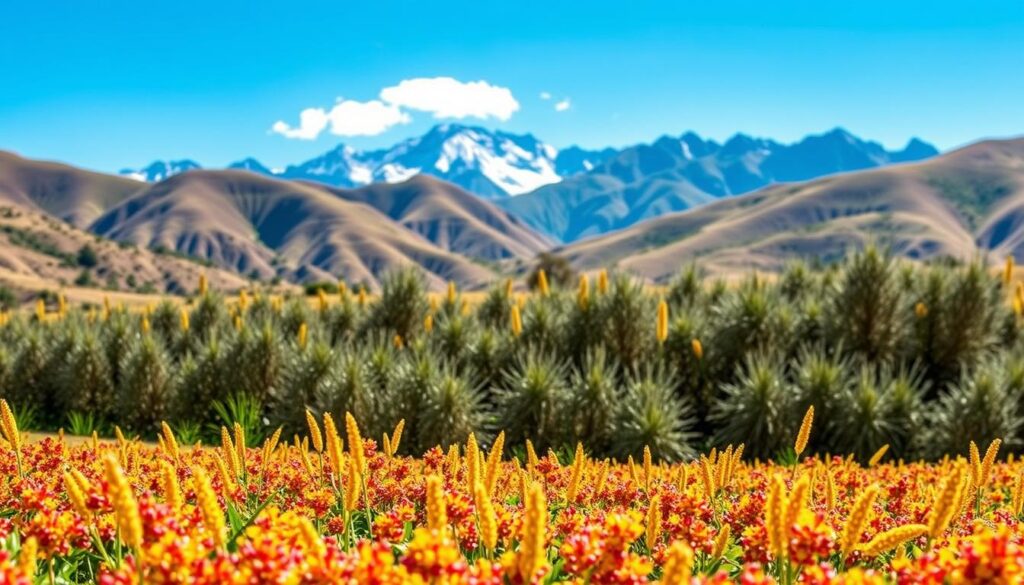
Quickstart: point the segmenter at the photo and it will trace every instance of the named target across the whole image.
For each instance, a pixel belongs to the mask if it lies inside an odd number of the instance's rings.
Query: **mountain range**
[[[773,183],[805,180],[831,174],[929,158],[939,151],[915,137],[900,151],[888,151],[876,142],[863,140],[839,128],[789,145],[739,133],[721,144],[690,132],[677,137],[664,136],[651,143],[616,149],[588,150],[574,146],[559,150],[529,134],[520,135],[455,124],[436,125],[423,136],[407,139],[387,149],[361,152],[343,144],[313,159],[274,171],[250,156],[227,167],[284,179],[310,181],[346,188],[382,183],[398,183],[418,174],[432,175],[498,204],[524,220],[531,227],[560,243],[621,229],[651,217],[700,205],[721,197],[745,193]],[[193,160],[157,161],[142,169],[121,171],[122,176],[154,182],[199,167]]]
[[[713,272],[730,273],[754,267],[774,271],[794,257],[832,260],[870,240],[885,242],[903,256],[920,259],[1012,254],[1024,258],[1024,139],[983,141],[942,155],[928,156],[934,149],[916,140],[897,152],[837,130],[789,145],[741,136],[720,144],[689,134],[611,152],[564,150],[553,155],[580,170],[557,183],[518,196],[489,199],[424,172],[397,182],[375,182],[355,188],[334,186],[305,178],[285,179],[250,159],[224,171],[194,169],[151,183],[0,153],[0,208],[34,220],[25,226],[0,229],[5,246],[0,258],[0,280],[11,274],[51,275],[82,242],[97,241],[122,279],[138,265],[142,253],[153,268],[146,277],[174,291],[203,262],[225,282],[265,281],[306,282],[338,278],[375,286],[383,273],[400,266],[421,266],[431,286],[440,287],[449,279],[467,287],[481,287],[505,275],[520,273],[544,250],[565,256],[581,271],[615,266],[661,282],[687,262],[698,261]],[[609,194],[623,184],[647,194],[639,199]],[[566,221],[560,230],[538,229],[536,224],[561,217]],[[587,182],[607,187],[602,194],[578,188]],[[26,256],[51,251],[51,259]],[[683,203],[697,207],[677,211]]]
[[[617,232],[584,240],[554,250],[582,270],[613,266],[655,281],[666,281],[683,263],[696,261],[713,273],[726,274],[753,269],[776,271],[794,257],[831,262],[871,241],[890,247],[899,256],[921,260],[949,257],[963,259],[985,255],[997,261],[1009,255],[1024,259],[1024,138],[982,141],[925,161],[834,175],[803,182],[770,186],[746,195],[722,199],[693,210],[665,215]]]

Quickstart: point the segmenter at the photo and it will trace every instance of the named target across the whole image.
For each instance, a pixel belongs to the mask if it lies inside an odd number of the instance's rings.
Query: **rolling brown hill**
[[[474,258],[492,261],[512,259],[529,259],[552,246],[552,241],[529,228],[517,218],[500,209],[493,203],[470,193],[455,185],[427,175],[417,175],[406,181],[395,184],[379,183],[356,189],[329,189],[341,198],[370,205],[402,225],[446,250]]]
[[[649,220],[622,231],[585,240],[557,250],[583,270],[613,265],[656,281],[666,280],[684,264],[697,261],[713,272],[728,273],[749,269],[778,270],[787,260],[799,257],[832,260],[871,241],[890,246],[896,254],[915,259],[927,259],[945,256],[968,258],[979,254],[1024,256],[1024,139],[983,141],[926,161],[838,175],[801,183],[776,185],[743,196],[726,199],[696,209]]]
[[[219,266],[266,279],[277,276],[294,281],[331,280],[339,278],[376,285],[380,276],[388,270],[409,265],[421,265],[431,286],[440,286],[449,279],[466,286],[480,286],[494,277],[490,269],[443,248],[400,225],[370,205],[345,199],[318,185],[279,180],[244,171],[191,171],[155,184],[107,211],[91,225],[91,230],[106,237],[150,247],[163,247],[210,260]]]
[[[130,179],[82,170],[65,164],[31,160],[9,152],[0,151],[0,204],[6,203],[48,214],[66,221],[76,227],[84,229],[106,210],[146,187],[144,183]]]
[[[180,294],[194,291],[201,274],[206,274],[211,286],[224,290],[232,290],[245,286],[246,280],[233,272],[205,266],[189,260],[103,239],[78,229],[53,217],[25,207],[0,204],[0,281],[3,285],[25,293],[47,289],[63,289],[70,300],[100,301],[103,295],[116,294],[107,290],[100,291],[98,287],[129,293],[161,293]],[[77,255],[86,245],[95,252],[96,266],[88,269],[78,264]],[[77,282],[85,272],[93,283]]]

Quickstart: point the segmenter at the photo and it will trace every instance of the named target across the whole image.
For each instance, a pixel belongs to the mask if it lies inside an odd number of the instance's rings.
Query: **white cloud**
[[[365,102],[350,100],[340,100],[329,110],[318,108],[307,108],[300,113],[300,125],[293,128],[281,120],[272,125],[272,131],[286,137],[307,140],[315,139],[328,127],[331,134],[342,136],[372,136],[380,134],[396,125],[408,123],[412,120],[409,115],[395,106],[376,100]]]
[[[554,104],[554,109],[559,112],[568,111],[571,107],[571,101],[568,97]]]
[[[307,140],[313,140],[326,128],[328,121],[327,113],[321,108],[306,108],[300,114],[300,122],[298,127],[292,127],[283,121],[276,121],[271,128],[272,132],[280,134],[288,138]]]
[[[540,91],[539,98],[542,100],[549,100],[552,98],[552,94],[546,91],[542,91],[541,93]]]
[[[411,122],[410,110],[428,112],[435,118],[451,118],[460,119],[470,117],[482,119],[494,118],[503,121],[508,120],[519,108],[519,104],[508,88],[492,85],[485,81],[462,82],[450,77],[408,79],[380,91],[378,99],[364,102],[340,99],[331,109],[316,107],[307,108],[300,112],[298,127],[279,120],[272,125],[271,131],[291,139],[314,140],[326,130],[337,136],[374,136],[382,133],[394,126]]]
[[[431,113],[436,118],[454,118],[458,119],[470,117],[483,119],[494,118],[504,121],[509,119],[519,108],[519,104],[508,88],[492,85],[485,81],[462,82],[450,77],[404,79],[398,85],[381,89],[380,99],[392,105]]]

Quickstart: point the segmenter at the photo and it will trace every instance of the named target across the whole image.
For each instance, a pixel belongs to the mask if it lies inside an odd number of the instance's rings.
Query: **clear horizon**
[[[1024,3],[984,0],[972,4],[868,1],[852,6],[825,6],[792,0],[767,6],[749,1],[690,6],[672,2],[592,3],[588,9],[528,1],[510,6],[384,2],[371,6],[304,1],[253,6],[239,2],[200,3],[188,0],[169,9],[116,1],[93,7],[70,1],[14,5],[0,31],[0,62],[6,74],[5,91],[0,92],[0,149],[112,173],[158,160],[190,159],[214,168],[251,156],[272,168],[300,162],[344,143],[358,149],[380,148],[421,133],[445,121],[534,135],[556,147],[620,147],[690,131],[720,142],[738,132],[788,143],[838,127],[895,151],[915,136],[945,151],[981,139],[1024,135],[1024,77],[1016,74],[1024,60]]]

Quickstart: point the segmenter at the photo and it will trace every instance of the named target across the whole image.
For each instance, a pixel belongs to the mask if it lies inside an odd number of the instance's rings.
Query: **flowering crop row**
[[[403,430],[401,424],[378,443],[364,438],[351,415],[340,428],[329,415],[321,421],[309,415],[309,433],[286,442],[277,433],[261,445],[248,446],[242,429],[223,429],[220,446],[183,447],[167,426],[155,447],[119,436],[117,442],[69,445],[61,438],[25,443],[5,402],[0,402],[4,457],[0,458],[0,583],[460,583],[728,583],[1012,583],[1024,578],[1021,464],[999,458],[998,440],[982,452],[972,443],[969,458],[947,458],[938,464],[882,462],[884,450],[863,467],[848,457],[804,458],[792,466],[745,461],[742,446],[713,452],[687,464],[656,464],[649,457],[624,463],[590,459],[581,445],[571,461],[561,462],[553,452],[540,457],[527,443],[523,462],[505,458],[502,434],[486,451],[470,436],[465,445],[432,449],[419,458],[396,456]],[[811,432],[813,412],[807,413],[793,449],[802,453]]]

